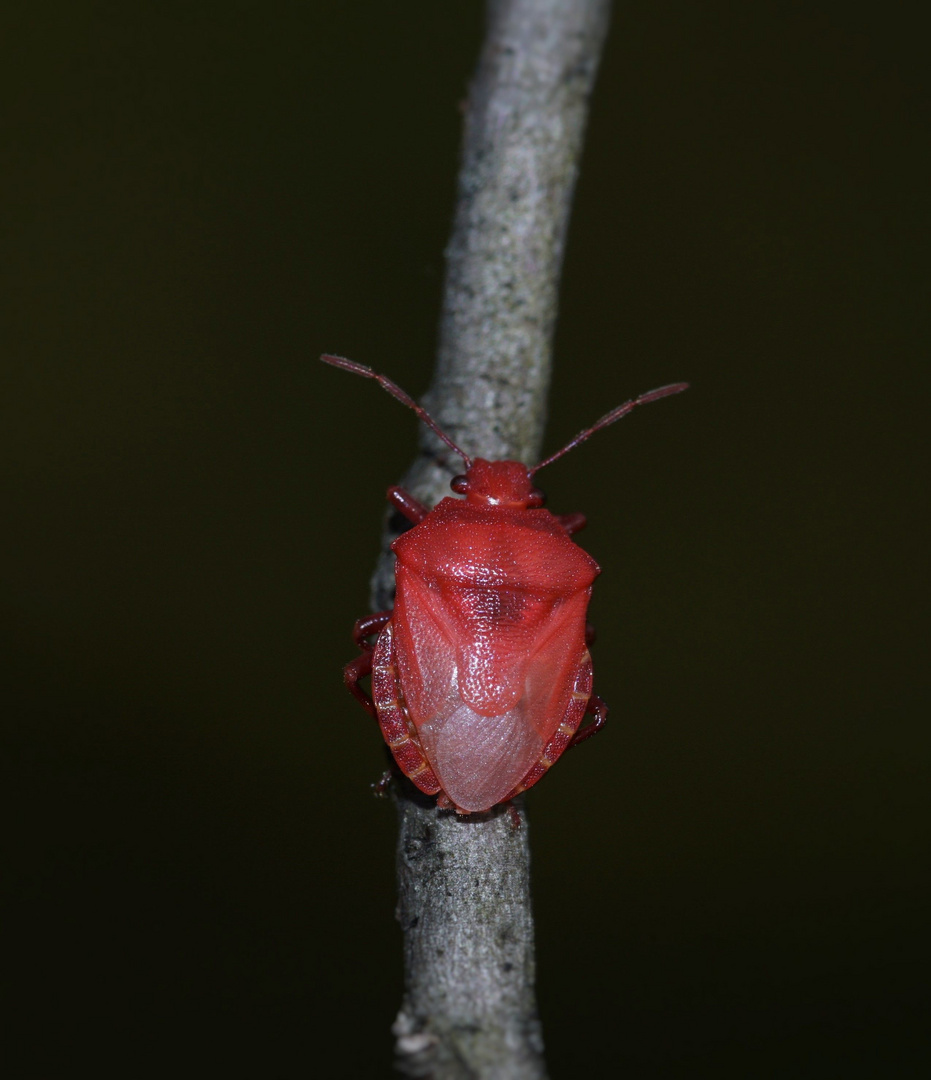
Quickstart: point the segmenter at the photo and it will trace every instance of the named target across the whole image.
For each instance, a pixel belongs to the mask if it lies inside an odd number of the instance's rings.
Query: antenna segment
[[[689,387],[688,383],[682,382],[667,385],[645,393],[615,408],[590,426],[582,431],[561,449],[529,470],[531,476],[585,441],[598,431],[616,422],[637,407],[683,391]]]
[[[463,459],[467,470],[471,467],[472,461],[439,426],[429,413],[387,376],[377,373],[366,365],[344,358],[324,353],[320,358],[323,362],[361,376],[375,380],[387,392],[415,412],[418,417],[452,450]]]

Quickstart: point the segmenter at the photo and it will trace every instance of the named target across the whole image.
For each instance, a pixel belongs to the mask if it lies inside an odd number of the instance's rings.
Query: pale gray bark
[[[537,461],[542,443],[560,269],[590,95],[608,23],[610,0],[491,0],[487,34],[466,106],[464,142],[453,234],[446,252],[447,268],[437,369],[425,403],[452,438],[473,456]],[[408,1076],[450,1080],[533,1080],[545,1076],[541,1032],[536,1008],[527,821],[501,809],[465,820],[395,785],[400,822],[398,915],[404,934],[406,996],[395,1026],[399,1069]],[[460,460],[424,428],[421,454],[402,484],[431,506],[448,492],[449,477],[462,470]],[[393,580],[387,557],[372,582],[376,610],[391,605]]]

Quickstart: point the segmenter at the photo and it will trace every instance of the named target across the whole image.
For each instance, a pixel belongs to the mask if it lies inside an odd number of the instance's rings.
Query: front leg
[[[420,523],[429,513],[429,508],[422,503],[404,489],[398,486],[393,486],[388,489],[387,498],[394,508],[415,525]]]
[[[557,519],[561,525],[570,536],[586,527],[587,521],[585,514],[578,512],[563,515],[559,515]]]

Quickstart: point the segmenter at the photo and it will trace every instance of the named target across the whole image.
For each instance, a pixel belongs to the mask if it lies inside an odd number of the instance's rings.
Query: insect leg
[[[586,713],[591,713],[594,717],[593,721],[575,732],[567,748],[575,747],[605,727],[608,713],[608,707],[602,698],[593,692],[586,707]]]
[[[392,769],[388,769],[382,775],[376,783],[372,784],[373,795],[378,798],[387,798],[389,789],[394,778],[394,773]]]
[[[370,696],[359,685],[359,680],[372,673],[373,651],[368,648],[344,667],[344,680],[347,687],[353,695],[372,716],[376,716],[376,709]]]
[[[380,632],[390,620],[392,611],[383,611],[358,619],[353,628],[353,640],[362,653],[344,667],[344,680],[349,690],[371,715],[376,716],[376,710],[371,697],[358,685],[361,679],[371,674],[373,663],[373,646],[366,640],[371,636]]]
[[[372,635],[380,632],[391,618],[392,612],[388,610],[363,617],[356,621],[353,630],[353,641],[360,650],[370,650],[371,646],[365,640]]]
[[[387,498],[394,508],[415,525],[420,523],[429,513],[428,508],[404,489],[398,486],[392,486],[387,493]]]
[[[570,536],[586,527],[587,521],[585,514],[579,512],[558,516],[558,521]]]

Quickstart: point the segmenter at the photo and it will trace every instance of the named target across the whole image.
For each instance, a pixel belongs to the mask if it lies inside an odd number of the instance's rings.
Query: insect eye
[[[546,502],[546,496],[544,492],[538,489],[534,488],[530,494],[527,505],[531,508],[536,508],[543,507]]]
[[[466,475],[456,475],[449,484],[452,491],[458,494],[466,494],[468,490],[468,481]]]

